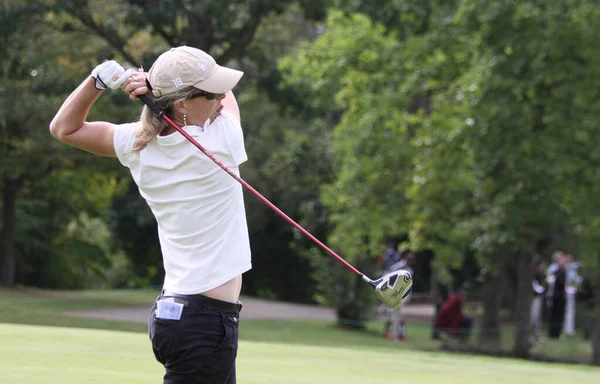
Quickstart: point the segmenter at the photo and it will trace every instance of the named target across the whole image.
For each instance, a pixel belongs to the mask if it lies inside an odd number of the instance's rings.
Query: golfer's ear
[[[173,108],[177,113],[182,115],[187,112],[183,101],[178,101],[174,103]]]

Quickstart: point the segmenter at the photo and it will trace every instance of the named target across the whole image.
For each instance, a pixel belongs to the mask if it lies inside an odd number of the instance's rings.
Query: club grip
[[[136,96],[143,101],[154,113],[156,113],[159,118],[162,118],[164,114],[164,111],[163,111],[151,100],[145,95]]]

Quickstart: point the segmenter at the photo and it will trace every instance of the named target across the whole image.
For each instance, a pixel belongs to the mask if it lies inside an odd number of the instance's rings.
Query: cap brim
[[[207,92],[214,93],[224,93],[233,89],[237,84],[243,75],[243,72],[225,67],[219,66],[215,72],[208,78],[194,85],[194,87]]]

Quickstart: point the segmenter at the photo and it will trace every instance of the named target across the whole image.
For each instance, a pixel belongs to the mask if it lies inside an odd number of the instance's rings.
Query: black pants
[[[472,322],[473,322],[472,318],[468,317],[463,317],[460,322],[460,334],[465,340],[469,338],[471,332],[472,326]]]
[[[565,315],[565,311],[566,299],[559,297],[552,300],[552,307],[550,311],[549,322],[549,338],[559,338],[561,334]]]
[[[442,306],[442,303],[437,303],[435,306],[435,314],[432,320],[432,339],[439,340],[440,338],[440,332],[439,330],[435,328],[435,323],[439,314],[439,312]]]
[[[200,295],[177,295],[163,292],[157,301],[168,298],[173,298],[174,302],[183,304],[183,310],[180,320],[173,320],[157,318],[155,312],[157,304],[153,306],[148,323],[149,336],[156,359],[165,367],[164,384],[236,384],[235,362],[238,345],[238,326],[241,304],[235,304],[207,298]]]
[[[441,333],[444,332],[451,337],[455,337],[461,340],[466,341],[470,337],[471,331],[473,324],[473,318],[465,316],[460,319],[459,328],[436,328],[437,333],[437,339],[441,339]]]

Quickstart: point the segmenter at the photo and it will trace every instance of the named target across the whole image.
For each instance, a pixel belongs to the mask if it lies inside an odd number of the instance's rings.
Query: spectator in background
[[[572,255],[566,255],[565,260],[566,286],[565,290],[566,294],[566,300],[565,315],[563,331],[563,335],[575,335],[575,328],[576,296],[578,288],[582,282],[582,278],[579,274],[579,270],[581,267],[581,263],[575,262]]]
[[[459,337],[462,341],[466,341],[469,337],[472,326],[472,318],[465,316],[463,312],[463,306],[467,299],[467,293],[463,288],[457,290],[454,294],[450,295],[441,308],[435,323],[435,329],[441,332],[447,332],[449,335]]]
[[[564,321],[566,300],[565,292],[566,284],[566,259],[563,253],[558,258],[557,268],[553,271],[555,272],[548,276],[548,281],[551,288],[549,291],[550,302],[551,304],[549,322],[549,337],[555,339],[560,337]]]
[[[404,306],[410,302],[411,294],[409,295],[401,306],[395,309],[392,309],[389,324],[386,331],[386,338],[390,340],[405,340],[405,331]],[[404,250],[399,255],[400,259],[395,262],[390,261],[390,263],[386,264],[388,268],[385,273],[390,273],[399,270],[407,270],[411,275],[413,274],[414,254],[409,250]]]
[[[532,338],[538,341],[542,341],[543,339],[540,333],[541,327],[541,321],[543,298],[545,290],[545,267],[544,263],[540,258],[534,261],[534,269],[532,282],[533,296],[531,305],[530,324],[532,331]]]
[[[393,241],[389,241],[387,245],[386,251],[381,255],[377,261],[377,270],[379,275],[381,276],[385,275],[392,266],[400,261],[400,254],[397,249],[397,243]],[[381,304],[378,309],[378,313],[383,314],[389,312],[389,308],[386,304]],[[386,327],[387,330],[387,324]]]
[[[552,262],[549,266],[546,272],[546,281],[547,285],[546,294],[546,305],[547,309],[551,311],[552,307],[552,298],[554,290],[554,286],[555,274],[559,268],[559,264],[560,260],[564,257],[564,253],[561,251],[555,251],[552,257]]]
[[[388,247],[381,257],[379,259],[377,264],[383,275],[387,273],[391,270],[392,266],[401,261],[401,257],[399,251],[397,250],[397,246],[395,242],[391,241],[388,243]]]
[[[436,340],[440,339],[440,332],[435,326],[436,321],[439,314],[442,306],[448,298],[449,294],[447,286],[436,281],[435,288],[434,298],[435,306],[435,315],[433,319],[432,328],[432,339]]]
[[[594,298],[592,285],[590,283],[589,279],[584,277],[580,288],[577,293],[577,299],[583,303],[584,316],[584,320],[583,335],[584,340],[590,340],[592,335],[593,327],[593,322]]]
[[[546,272],[546,275],[549,276],[553,275],[559,268],[560,262],[565,256],[564,252],[559,250],[559,251],[554,252],[552,256],[552,262],[549,266]]]

